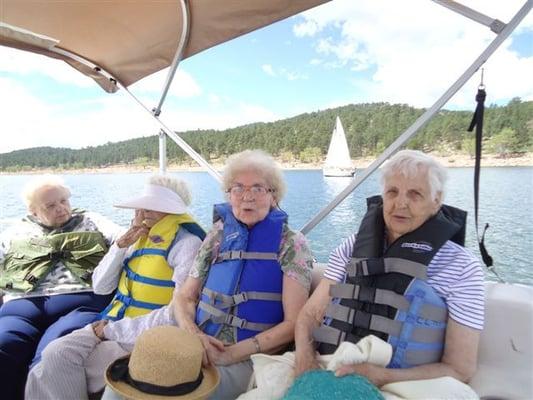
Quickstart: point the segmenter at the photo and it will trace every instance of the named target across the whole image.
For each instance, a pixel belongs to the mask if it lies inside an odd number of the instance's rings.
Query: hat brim
[[[220,382],[220,376],[218,371],[213,365],[206,368],[202,368],[203,374],[203,379],[200,385],[192,392],[184,395],[176,396],[167,396],[150,394],[137,390],[124,381],[115,381],[110,378],[110,371],[112,366],[119,361],[130,357],[126,356],[119,359],[109,365],[106,371],[105,378],[106,384],[114,390],[118,394],[128,399],[135,400],[162,400],[166,399],[193,400],[206,399],[216,389]]]
[[[165,198],[158,197],[150,195],[143,195],[114,205],[114,207],[120,208],[135,209],[142,209],[166,213],[171,214],[183,214],[187,213],[187,208],[180,204],[174,201],[171,201]]]

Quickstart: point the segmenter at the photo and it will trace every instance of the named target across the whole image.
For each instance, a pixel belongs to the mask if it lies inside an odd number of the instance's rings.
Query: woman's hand
[[[95,335],[102,341],[106,339],[105,337],[104,330],[105,326],[107,325],[109,321],[107,320],[100,320],[93,323],[92,322],[92,327]]]
[[[296,378],[302,374],[310,370],[320,369],[316,356],[313,354],[306,356],[302,356],[298,354],[296,358],[296,363],[294,369],[294,377]]]
[[[339,377],[344,376],[350,374],[355,374],[360,375],[365,377],[372,382],[375,386],[380,387],[387,383],[386,374],[387,373],[386,368],[381,367],[373,364],[367,363],[363,363],[359,364],[342,365],[335,371],[335,375]]]
[[[203,366],[212,365],[228,365],[233,363],[231,355],[231,346],[226,347],[223,342],[211,336],[204,334],[199,335],[199,337],[202,342],[205,352],[204,351]]]
[[[130,227],[116,242],[119,248],[125,248],[130,246],[133,244],[141,237],[148,235],[150,227],[143,223],[144,217],[142,210],[135,210],[135,216]]]

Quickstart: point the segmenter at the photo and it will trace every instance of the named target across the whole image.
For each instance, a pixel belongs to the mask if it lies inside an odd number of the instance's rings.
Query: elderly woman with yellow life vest
[[[247,150],[229,157],[223,176],[223,189],[227,194],[229,203],[214,205],[214,225],[204,241],[187,280],[176,294],[173,303],[176,323],[182,329],[199,334],[205,349],[204,364],[216,365],[221,377],[220,384],[210,398],[215,399],[234,399],[247,390],[248,383],[252,373],[250,355],[261,352],[274,353],[283,350],[293,339],[296,316],[308,297],[311,283],[312,257],[303,235],[290,229],[287,224],[287,215],[279,207],[279,203],[286,191],[281,170],[270,156],[260,150]],[[116,394],[107,388],[102,399],[116,398]]]
[[[185,182],[170,176],[157,175],[149,178],[143,193],[119,204],[115,207],[135,209],[135,216],[130,227],[115,243],[93,273],[93,283],[95,292],[104,294],[116,292],[113,299],[100,314],[87,313],[87,317],[97,321],[51,343],[42,353],[42,360],[33,366],[28,376],[25,398],[30,399],[56,399],[71,398],[82,399],[103,389],[103,373],[105,366],[117,356],[128,352],[128,342],[132,346],[137,335],[150,324],[169,324],[172,320],[172,312],[167,306],[171,302],[175,288],[179,288],[186,278],[205,234],[203,230],[187,212],[187,206],[190,202],[190,195]]]
[[[32,179],[23,190],[23,198],[28,210],[27,216],[12,225],[0,234],[0,381],[2,388],[2,398],[11,399],[22,398],[26,374],[32,359],[37,360],[42,350],[50,341],[87,323],[74,310],[81,310],[99,312],[109,303],[112,295],[101,295],[94,293],[90,283],[93,270],[106,253],[109,247],[123,231],[120,227],[97,213],[71,208],[70,201],[71,191],[58,176],[45,175]]]
[[[466,212],[442,204],[446,172],[433,158],[419,151],[403,150],[392,157],[382,170],[383,195],[367,199],[368,209],[356,234],[352,235],[331,253],[327,268],[320,283],[300,313],[295,330],[296,352],[296,376],[318,367],[315,349],[321,354],[331,354],[344,340],[355,343],[371,333],[392,345],[392,358],[386,368],[368,363],[339,366],[335,375],[357,374],[365,376],[378,387],[388,383],[450,376],[467,383],[476,370],[478,344],[484,317],[484,277],[480,262],[463,246]]]

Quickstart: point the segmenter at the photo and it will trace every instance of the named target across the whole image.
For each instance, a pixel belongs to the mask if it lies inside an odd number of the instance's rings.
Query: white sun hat
[[[186,204],[183,200],[177,193],[170,189],[159,185],[151,184],[145,185],[143,193],[139,196],[131,198],[125,201],[114,205],[115,207],[133,209],[142,209],[167,213],[170,214],[183,214],[188,212]]]

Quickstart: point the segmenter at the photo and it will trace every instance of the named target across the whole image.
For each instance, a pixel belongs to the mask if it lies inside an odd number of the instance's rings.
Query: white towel
[[[251,381],[251,390],[241,395],[238,400],[281,399],[294,380],[293,372],[295,357],[292,351],[279,356],[274,356],[263,354],[256,354],[251,356],[254,368],[254,374]],[[433,379],[401,382],[388,384],[380,389],[386,400],[419,399],[456,399],[460,400],[473,399],[479,399],[476,393],[467,385],[451,377]],[[388,364],[392,356],[392,347],[386,342],[370,334],[355,344],[344,341],[332,355],[318,355],[318,361],[321,368],[329,370],[336,370],[340,365],[347,364],[370,363],[384,367]]]

